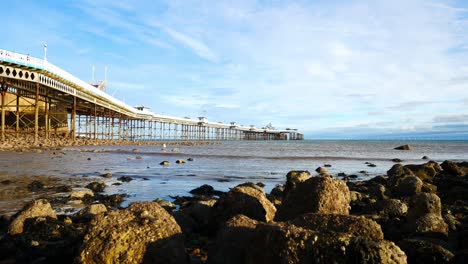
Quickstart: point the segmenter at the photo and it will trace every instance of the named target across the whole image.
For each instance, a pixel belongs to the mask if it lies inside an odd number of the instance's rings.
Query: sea
[[[173,200],[175,196],[189,196],[189,191],[204,184],[208,184],[221,191],[227,191],[238,184],[246,182],[263,183],[267,193],[276,185],[284,183],[288,172],[292,170],[306,170],[315,175],[315,169],[327,165],[327,169],[335,178],[342,178],[337,174],[356,175],[358,180],[366,180],[378,175],[384,175],[396,163],[391,160],[397,158],[402,160],[402,164],[421,164],[428,161],[422,159],[423,155],[434,161],[441,162],[445,160],[468,161],[468,141],[376,141],[354,140],[303,140],[301,141],[227,141],[209,145],[183,146],[169,143],[166,150],[159,146],[95,146],[69,147],[59,150],[39,153],[0,152],[0,180],[10,179],[14,181],[22,178],[39,176],[63,179],[63,182],[75,182],[97,180],[106,182],[106,194],[125,193],[129,195],[125,201],[124,206],[134,201],[146,201],[158,198]],[[120,185],[114,185],[120,176],[129,176],[134,180]],[[412,150],[407,151],[393,149],[405,144],[412,145]],[[0,206],[6,206],[8,197],[0,195]],[[112,179],[106,179],[100,176],[105,173],[112,173]],[[161,161],[170,161],[170,166],[160,166]],[[187,161],[183,164],[175,164],[179,158]],[[369,163],[376,165],[370,168]]]

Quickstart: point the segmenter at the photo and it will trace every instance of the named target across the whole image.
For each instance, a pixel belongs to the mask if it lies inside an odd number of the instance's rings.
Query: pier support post
[[[20,115],[19,98],[20,100],[19,92],[17,92],[16,101],[16,126],[15,133],[16,131],[16,136],[17,138],[19,134],[20,120]]]
[[[3,142],[5,139],[5,121],[6,123],[5,116],[5,100],[7,88],[4,81],[3,83],[2,81],[1,86],[1,125],[1,138]]]
[[[76,126],[76,98],[77,97],[73,96],[72,108],[71,119],[71,128],[70,135],[72,142],[75,142]]]
[[[93,130],[94,135],[93,137],[95,141],[97,138],[97,106],[98,105],[94,104],[94,132]]]
[[[38,144],[39,125],[39,92],[40,84],[38,83],[36,83],[36,87],[35,104],[35,121],[34,123],[35,127],[34,132],[34,143],[35,145]]]

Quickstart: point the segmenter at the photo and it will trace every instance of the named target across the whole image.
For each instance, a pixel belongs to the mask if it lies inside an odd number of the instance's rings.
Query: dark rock
[[[356,179],[359,177],[357,175],[353,174],[347,176],[352,179]]]
[[[412,165],[414,164],[405,165],[406,168],[410,169],[413,173],[413,174],[419,178],[424,181],[432,181],[438,172],[436,166],[439,164],[435,163],[429,162],[424,164],[418,165]]]
[[[435,214],[441,216],[441,211],[442,207],[440,198],[436,194],[424,193],[420,193],[412,196],[409,205],[410,209],[408,213],[408,218],[415,219],[430,213]]]
[[[417,193],[421,192],[421,187],[422,189],[423,184],[422,180],[415,176],[407,176],[403,178],[402,178],[398,184],[393,190],[396,195],[401,197],[406,196],[411,196]]]
[[[285,187],[282,185],[276,185],[267,196],[268,199],[276,206],[277,206],[281,205],[283,196],[283,191],[284,193]]]
[[[88,232],[83,241],[77,261],[79,263],[188,263],[188,259],[186,255],[181,230],[179,226],[171,215],[164,209],[156,203],[152,202],[132,203],[127,209],[109,212],[105,215],[97,215],[92,221]]]
[[[328,170],[322,167],[318,167],[315,171],[320,174],[323,175],[329,175],[329,174]]]
[[[394,148],[396,150],[412,150],[412,147],[410,145],[406,144],[407,145],[404,145]]]
[[[345,214],[349,214],[350,205],[350,193],[349,189],[343,181],[326,177],[312,177],[299,185],[284,198],[282,204],[279,208],[275,220],[280,221],[293,219],[300,215],[306,213]]]
[[[87,158],[88,161],[92,159],[91,158]]]
[[[178,160],[177,159],[175,163],[178,164],[182,164],[186,163],[185,160],[179,159]]]
[[[448,233],[448,226],[445,222],[441,215],[441,204],[440,199],[437,195],[428,193],[420,193],[411,197],[410,204],[410,208],[407,215],[407,228],[409,232],[413,232],[425,234],[440,234],[446,236]]]
[[[402,162],[402,160],[398,158],[395,158],[390,161],[392,161],[398,163]]]
[[[425,160],[429,159],[429,157],[427,156],[423,156],[422,159]]]
[[[0,183],[4,185],[8,185],[12,183],[14,181],[8,180],[4,180],[0,182]]]
[[[422,189],[421,187],[421,192],[432,193],[436,193],[437,191],[437,186],[426,182],[423,182]]]
[[[183,204],[179,210],[176,215],[176,219],[183,230],[184,234],[189,235],[192,233],[199,233],[203,232],[205,233],[209,232],[211,218],[212,216],[212,209],[217,200],[214,199],[207,200],[196,200],[188,202]],[[179,222],[180,219],[183,219],[182,223]],[[215,229],[215,227],[212,228]]]
[[[84,208],[78,212],[74,215],[77,218],[81,218],[89,220],[95,217],[96,215],[107,212],[107,209],[105,205],[101,204],[92,204]]]
[[[307,213],[287,222],[299,227],[321,232],[330,232],[345,233],[354,236],[358,236],[365,237],[372,240],[382,240],[384,237],[383,233],[379,224],[374,221],[361,216],[329,214],[321,214]]]
[[[191,158],[188,158],[187,161],[193,161],[195,159]]]
[[[139,160],[142,159],[142,156],[135,156],[135,159]]]
[[[98,195],[98,200],[102,203],[108,206],[115,207],[119,206],[124,200],[124,198],[128,195],[124,194],[113,194],[111,195]]]
[[[218,226],[237,214],[242,214],[247,216],[250,218],[260,221],[268,222],[273,220],[276,210],[275,206],[267,199],[263,189],[257,186],[257,188],[250,186],[236,186],[218,200],[213,208],[213,220],[215,221],[215,225]]]
[[[86,189],[87,188],[93,191],[94,192],[103,192],[106,186],[105,183],[101,182],[92,182],[87,185],[86,184]]]
[[[287,173],[286,178],[286,182],[283,193],[283,196],[287,196],[288,193],[296,188],[297,185],[311,178],[310,172],[308,171],[291,171]]]
[[[42,191],[44,188],[44,184],[41,182],[36,180],[27,185],[27,189],[32,192]]]
[[[441,165],[442,168],[445,173],[455,176],[464,176],[465,174],[465,173],[456,163],[452,161],[446,160]]]
[[[368,174],[368,171],[362,170],[360,171],[359,172],[359,173],[364,174]]]
[[[71,186],[65,185],[60,185],[62,186],[58,186],[54,187],[54,190],[58,192],[72,192],[72,190],[73,190]]]
[[[404,203],[399,200],[395,199],[387,199],[385,200],[380,200],[376,202],[374,206],[376,211],[380,214],[384,216],[393,217],[403,217],[407,214],[408,210],[408,206]]]
[[[367,165],[369,167],[376,167],[378,166],[372,163]]]
[[[28,219],[32,218],[43,217],[57,218],[55,211],[52,208],[50,204],[47,200],[43,199],[38,199],[40,200],[35,200],[25,205],[21,211],[16,215],[14,217],[8,229],[8,233],[12,235],[21,234],[23,231],[24,222]]]
[[[169,166],[170,165],[169,161],[162,161],[160,164],[160,165],[165,166]]]
[[[332,165],[330,164],[324,164],[324,167],[332,167]]]
[[[244,263],[316,263],[320,259],[319,263],[406,263],[406,256],[394,243],[383,240],[374,241],[360,237],[353,237],[352,235],[344,233],[326,232],[324,233],[302,228],[297,226],[285,223],[258,223],[251,242],[247,252],[247,259]]]
[[[124,182],[129,182],[133,180],[133,178],[129,176],[122,176],[117,179],[118,180]]]
[[[102,177],[107,178],[112,178],[113,174],[112,176],[112,173],[105,173],[101,175]]]
[[[223,192],[215,190],[212,186],[205,184],[201,186],[194,189],[190,191],[189,192],[194,195],[201,195],[208,196],[219,195],[223,194]]]
[[[386,178],[382,176],[376,176],[367,181],[370,183],[375,183],[383,185],[387,185],[387,178]]]
[[[261,182],[257,182],[256,185],[262,188],[266,187],[265,186],[265,184]]]
[[[430,241],[417,239],[404,239],[397,244],[403,250],[404,250],[408,258],[408,263],[435,263],[449,263],[454,256],[454,254],[445,248]]]
[[[336,175],[339,177],[345,177],[348,175],[345,173],[341,172]]]
[[[209,250],[209,263],[216,264],[230,264],[245,263],[247,252],[251,246],[251,242],[255,233],[255,228],[259,222],[242,215],[236,215],[227,221],[220,229],[216,237],[216,241],[213,246],[213,248]]]
[[[407,263],[407,257],[405,253],[396,245],[392,242],[384,240],[378,241],[367,240],[360,237],[357,237],[351,241],[349,246],[347,248],[348,259],[355,263]]]

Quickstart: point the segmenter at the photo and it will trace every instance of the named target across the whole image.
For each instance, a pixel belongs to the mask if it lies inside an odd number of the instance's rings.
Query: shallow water
[[[440,162],[447,159],[462,161],[468,161],[468,141],[417,141],[411,142],[383,141],[305,141],[247,141],[225,142],[221,144],[196,146],[168,146],[169,152],[163,152],[160,146],[119,146],[73,147],[65,148],[62,154],[58,151],[40,153],[0,153],[0,180],[8,179],[17,180],[27,175],[32,179],[35,175],[50,176],[64,182],[79,180],[83,182],[103,180],[107,183],[106,193],[126,193],[131,194],[125,204],[138,200],[153,200],[157,198],[170,199],[170,196],[181,195],[188,195],[190,190],[203,184],[209,184],[220,190],[225,191],[234,186],[245,181],[262,182],[266,185],[265,189],[268,193],[276,184],[284,183],[286,173],[291,170],[308,170],[312,172],[318,167],[327,164],[333,165],[328,170],[334,175],[341,172],[358,175],[361,180],[385,173],[394,164],[390,159],[397,158],[402,159],[404,164],[419,164],[425,162],[420,158],[425,155],[432,159]],[[17,197],[8,198],[11,191],[11,186],[8,193],[0,196],[0,213],[18,207],[19,201],[30,199],[27,194]],[[134,177],[133,181],[117,186],[113,185],[117,178],[124,175]],[[399,151],[392,148],[409,143],[415,149],[411,151]],[[176,159],[185,159],[192,157],[194,161],[183,164],[175,164]],[[113,174],[113,179],[105,179],[98,176],[109,171]],[[163,159],[171,162],[171,166],[165,167],[158,165]],[[175,147],[179,149],[179,153],[173,153],[169,150]],[[377,167],[368,167],[365,162],[372,162]],[[0,183],[0,191],[7,189]],[[367,174],[358,173],[366,169]],[[139,155],[142,159],[135,159]],[[22,190],[23,186],[16,190]]]

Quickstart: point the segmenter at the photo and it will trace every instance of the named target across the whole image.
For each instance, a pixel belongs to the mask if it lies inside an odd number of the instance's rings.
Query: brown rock
[[[374,206],[377,212],[382,215],[390,217],[402,217],[406,215],[408,211],[408,206],[404,203],[397,199],[388,199],[386,200],[380,200],[376,202]]]
[[[77,263],[140,263],[144,262],[151,263],[189,263],[184,248],[183,239],[180,227],[169,213],[156,203],[152,202],[138,202],[130,205],[127,209],[114,211],[96,216],[92,221],[87,234],[84,239],[79,255],[76,260]]]
[[[384,237],[380,225],[374,221],[361,216],[329,214],[321,214],[307,213],[287,222],[296,226],[316,231],[325,232],[332,232],[345,233],[354,236],[361,236],[373,240],[382,240]]]
[[[76,215],[78,217],[87,218],[85,219],[90,219],[99,214],[107,212],[107,209],[105,205],[101,204],[92,204],[79,211]]]
[[[438,171],[437,172],[435,165],[438,163],[435,163],[429,162],[424,164],[418,165],[410,164],[404,166],[409,169],[413,172],[413,174],[419,178],[424,181],[432,181],[433,179],[436,175]]]
[[[410,145],[406,144],[407,145],[404,145],[394,148],[396,150],[412,150],[412,147]]]
[[[57,218],[55,211],[52,208],[50,204],[46,199],[42,199],[32,201],[23,207],[23,209],[15,216],[8,229],[8,233],[11,235],[22,234],[23,230],[24,223],[26,219],[41,217],[46,217]]]
[[[290,171],[286,176],[286,183],[284,189],[283,196],[286,196],[291,190],[295,189],[297,185],[311,178],[310,172],[308,171]]]
[[[242,214],[250,218],[260,221],[268,222],[273,220],[276,212],[276,208],[267,198],[262,188],[245,185],[244,186],[240,185],[232,189],[217,201],[213,208],[214,218],[218,226],[235,215]]]
[[[407,168],[400,164],[394,164],[391,169],[387,171],[388,178],[387,185],[388,187],[392,188],[398,185],[398,184],[401,180],[402,179],[407,176],[414,176],[414,175],[411,170]]]
[[[465,174],[465,173],[456,163],[452,161],[446,160],[441,165],[442,168],[445,173],[455,176],[464,176]]]
[[[396,245],[392,242],[383,240],[379,241],[366,240],[360,237],[356,237],[358,238],[353,239],[350,244],[347,248],[348,260],[352,260],[352,263],[380,263],[393,264],[400,263],[402,264],[407,263],[407,257],[405,253]]]
[[[393,190],[396,195],[399,196],[411,196],[417,193],[421,192],[421,187],[422,189],[423,184],[422,180],[415,176],[407,176],[402,179],[398,183]]]
[[[441,216],[441,201],[439,197],[435,194],[427,193],[420,193],[412,196],[409,205],[410,209],[408,212],[408,218],[412,219],[416,219],[429,213],[434,214]]]
[[[285,197],[281,205],[278,210],[276,220],[280,221],[293,219],[299,215],[306,213],[341,214],[349,214],[350,204],[350,193],[349,189],[343,181],[326,177],[313,177],[298,185],[289,195]]]
[[[454,256],[454,254],[445,248],[430,241],[417,239],[405,239],[397,243],[402,250],[404,250],[408,258],[408,262],[413,263],[423,263],[428,264],[435,263],[449,263]]]
[[[216,241],[210,250],[209,259],[209,263],[214,264],[230,264],[245,263],[247,252],[251,246],[252,241],[258,221],[249,218],[243,215],[236,215],[225,223],[216,235]]]

